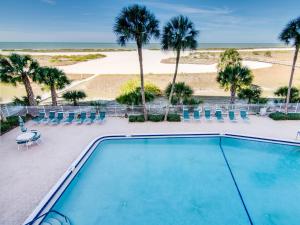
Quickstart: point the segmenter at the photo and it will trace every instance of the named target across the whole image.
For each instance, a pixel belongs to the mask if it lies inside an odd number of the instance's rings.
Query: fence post
[[[28,114],[28,107],[26,105],[25,109],[26,107],[26,114]]]
[[[296,106],[295,113],[297,113],[298,109],[299,102],[298,104],[297,102]]]

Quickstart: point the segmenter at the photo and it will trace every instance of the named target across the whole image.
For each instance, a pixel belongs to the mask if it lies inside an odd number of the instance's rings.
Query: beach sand
[[[108,57],[103,58],[61,67],[67,74],[69,78],[78,82],[78,85],[73,85],[70,89],[82,90],[86,92],[88,96],[87,100],[106,99],[114,99],[119,93],[120,86],[127,81],[133,78],[138,78],[139,70],[137,51],[129,51],[127,52],[107,52],[103,53]],[[228,94],[221,89],[216,81],[216,64],[179,64],[179,72],[178,81],[183,81],[192,86],[196,95],[213,96],[227,96]],[[274,97],[273,93],[279,86],[287,86],[291,68],[288,66],[245,60],[243,64],[249,66],[253,71],[254,77],[254,83],[261,86],[265,97]],[[170,64],[160,63],[164,59],[169,59],[175,56],[173,52],[163,52],[156,50],[143,50],[144,62],[144,71],[147,80],[157,85],[163,90],[171,80],[174,70],[175,64]],[[293,52],[289,49],[280,49],[275,50],[273,49],[261,49],[239,50],[244,54],[260,59],[266,51],[272,51],[272,56],[271,60],[280,60],[286,62],[291,62]],[[0,101],[5,102],[9,101],[15,96],[19,97],[25,95],[25,91],[21,84],[16,87],[0,84]],[[60,52],[52,53],[29,53],[32,55],[81,55],[90,54],[90,52]],[[293,85],[300,88],[300,70],[296,68]],[[43,95],[45,94],[38,85],[33,84],[33,88],[36,95]],[[206,51],[202,50],[196,52],[207,53],[220,53],[220,50],[214,50]],[[181,55],[186,57],[191,53],[187,51]],[[261,52],[259,56],[253,52]],[[93,79],[86,79],[93,76]],[[5,54],[10,54],[6,51]],[[23,52],[20,54],[27,54]]]

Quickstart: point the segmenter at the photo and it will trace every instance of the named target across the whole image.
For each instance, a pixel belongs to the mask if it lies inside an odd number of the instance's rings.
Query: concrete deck
[[[235,123],[227,122],[221,123],[216,121],[208,122],[204,121],[198,122],[192,121],[188,122],[172,123],[168,122],[160,123],[146,122],[148,123],[128,123],[127,119],[115,118],[109,118],[104,124],[82,125],[60,125],[56,126],[46,125],[36,125],[31,122],[26,123],[27,129],[38,129],[42,135],[42,144],[31,146],[28,151],[24,148],[17,149],[15,139],[20,132],[19,128],[14,129],[0,137],[0,157],[1,161],[0,166],[0,224],[7,225],[17,225],[22,223],[33,210],[85,147],[94,139],[100,136],[116,134],[137,134],[160,133],[210,133],[210,132],[238,134],[295,141],[296,132],[300,129],[300,121],[273,121],[268,118],[263,118],[251,115],[249,124],[242,121]]]

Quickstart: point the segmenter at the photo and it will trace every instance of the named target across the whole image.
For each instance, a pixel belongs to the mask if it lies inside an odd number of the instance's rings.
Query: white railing
[[[1,115],[5,115],[6,117],[14,115],[21,115],[30,114],[35,117],[41,110],[47,113],[50,111],[56,111],[69,112],[71,111],[77,113],[84,111],[88,112],[93,111],[105,111],[107,116],[113,116],[117,117],[134,114],[142,114],[143,110],[143,106],[110,105],[112,106],[93,106],[89,105],[85,106],[67,106],[69,105],[61,106],[21,106],[5,105],[1,105]],[[177,105],[170,107],[170,112],[177,113],[182,113],[183,108],[188,108],[192,112],[194,108],[198,108],[203,111],[207,107],[211,108],[214,113],[214,109],[221,109],[225,114],[229,110],[234,110],[238,111],[241,109],[245,109],[251,114],[255,114],[259,113],[261,108],[265,108],[267,113],[276,112],[276,111],[283,112],[285,109],[285,103],[277,103],[275,104],[211,104],[203,104],[196,106]],[[147,104],[147,110],[149,114],[164,114],[166,107],[165,105],[153,105]],[[300,113],[300,103],[294,103],[288,105],[288,113]]]

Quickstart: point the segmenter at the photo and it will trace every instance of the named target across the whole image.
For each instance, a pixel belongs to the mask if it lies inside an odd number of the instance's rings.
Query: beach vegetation
[[[131,79],[121,86],[120,91],[120,95],[128,94],[135,91],[136,89],[140,87],[140,80],[138,79]],[[160,96],[162,95],[162,91],[159,88],[159,87],[154,84],[150,82],[145,82],[145,91],[147,91],[151,93],[156,96]]]
[[[84,93],[86,92],[75,90],[71,90],[73,91],[68,91],[64,93],[63,93],[62,97],[67,101],[72,102],[74,106],[77,106],[78,105],[78,101],[87,97],[88,96]]]
[[[142,48],[147,44],[153,39],[158,39],[160,35],[159,26],[159,22],[156,18],[154,14],[148,10],[145,6],[135,4],[128,7],[124,7],[119,15],[116,17],[114,27],[113,29],[117,37],[117,41],[121,46],[125,46],[129,41],[135,41],[137,46],[140,69],[140,83],[141,81],[140,89],[142,101],[144,116],[145,120],[147,120],[147,115],[146,102],[144,82],[143,61]]]
[[[57,106],[57,92],[56,90],[62,89],[66,87],[66,85],[70,84],[70,81],[66,75],[63,71],[53,67],[41,67],[33,78],[34,80],[44,85],[48,88],[50,89],[51,94],[52,104],[53,106]]]
[[[36,102],[35,98],[31,84],[31,80],[36,74],[39,68],[39,66],[38,62],[28,55],[24,55],[12,54],[5,58],[1,57],[0,60],[0,81],[2,82],[11,84],[15,86],[19,83],[24,84],[25,88],[30,106],[35,106]]]
[[[230,104],[234,104],[235,103],[236,93],[240,91],[242,89],[248,86],[252,83],[253,79],[253,75],[251,70],[247,67],[238,64],[234,66],[230,65],[229,65],[223,70],[218,72],[216,81],[220,84],[221,87],[225,89],[225,91],[230,91]]]
[[[173,50],[176,54],[175,70],[169,93],[168,99],[168,103],[166,109],[164,120],[166,120],[169,113],[170,104],[172,104],[173,94],[175,87],[181,51],[183,51],[187,49],[194,50],[197,48],[198,44],[197,39],[199,32],[195,28],[194,23],[187,17],[181,15],[174,17],[167,22],[163,29],[161,44],[163,50]]]
[[[97,59],[106,57],[106,55],[100,54],[89,54],[87,55],[59,55],[51,56],[50,60],[49,61],[53,63],[62,63],[62,62],[70,64],[69,63],[85,62],[86,61]]]
[[[295,68],[298,56],[300,45],[300,15],[299,17],[289,22],[279,35],[279,40],[283,41],[286,44],[295,47],[295,49],[292,66],[291,73],[288,86],[287,96],[286,101],[285,112],[287,115],[288,109],[288,105],[290,101],[291,97],[290,98],[292,89],[293,79],[295,71]]]
[[[290,91],[289,100],[288,102],[293,103],[299,102],[300,100],[300,90],[295,87],[291,87]],[[279,87],[274,93],[275,95],[283,98],[283,102],[287,102],[288,90],[289,88],[286,86],[282,87]]]
[[[237,67],[241,66],[241,63],[242,59],[239,53],[236,49],[232,48],[225,50],[224,52],[220,54],[219,61],[217,67],[219,72],[223,71],[228,67]]]
[[[266,51],[264,54],[264,56],[268,57],[272,57],[272,55],[271,51]]]

